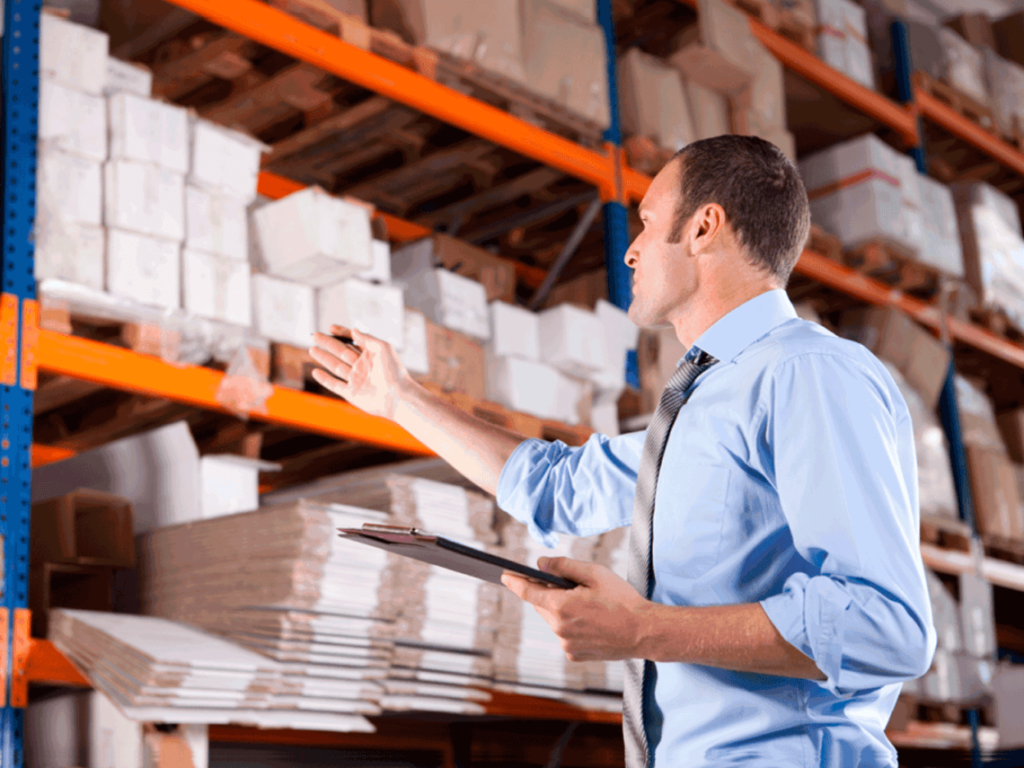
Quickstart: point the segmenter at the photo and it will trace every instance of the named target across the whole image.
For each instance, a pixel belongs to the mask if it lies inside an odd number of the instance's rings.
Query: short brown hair
[[[810,214],[806,191],[796,167],[774,144],[753,136],[724,135],[691,143],[679,151],[681,181],[680,200],[668,242],[679,242],[685,224],[701,206],[715,202],[722,207],[729,223],[746,249],[752,262],[775,276],[785,285],[807,240],[810,226]]]

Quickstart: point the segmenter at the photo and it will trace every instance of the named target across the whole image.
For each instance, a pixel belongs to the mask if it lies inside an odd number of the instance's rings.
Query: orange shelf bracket
[[[25,676],[29,682],[90,687],[91,683],[66,656],[61,653],[49,640],[31,639],[27,662],[25,666]]]

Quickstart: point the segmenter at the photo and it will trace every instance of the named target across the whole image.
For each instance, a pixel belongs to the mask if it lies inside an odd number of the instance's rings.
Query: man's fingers
[[[529,579],[512,573],[506,572],[501,577],[503,584],[519,598],[536,606],[545,603],[547,598],[548,588],[538,584]]]
[[[314,369],[311,373],[312,378],[317,382],[335,394],[340,396],[344,396],[344,390],[347,385],[347,381],[343,379],[339,379],[320,369]]]
[[[315,347],[310,349],[310,356],[329,373],[335,377],[347,382],[351,375],[351,365],[345,360],[334,356],[328,352]]]
[[[593,564],[564,557],[540,557],[537,562],[540,570],[568,579],[580,585],[589,586],[593,584],[595,575],[594,571],[595,567]]]
[[[311,350],[318,348],[325,351],[339,359],[358,358],[358,352],[354,350],[348,345],[330,335],[317,332],[313,334],[314,346]]]

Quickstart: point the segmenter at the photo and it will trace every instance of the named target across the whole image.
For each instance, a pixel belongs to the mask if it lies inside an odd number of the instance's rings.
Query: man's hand
[[[312,373],[313,378],[324,387],[367,413],[394,420],[401,388],[410,378],[397,355],[388,343],[352,329],[351,336],[358,351],[327,334],[314,333],[315,346],[310,349],[310,354],[325,370],[315,369]],[[349,329],[334,325],[330,332],[340,335],[349,335]]]
[[[605,567],[562,557],[539,559],[538,565],[541,570],[570,579],[580,585],[571,590],[543,586],[523,577],[509,573],[502,575],[502,583],[519,597],[532,604],[560,639],[562,647],[570,661],[615,660],[638,657],[649,603],[640,596],[632,586]]]

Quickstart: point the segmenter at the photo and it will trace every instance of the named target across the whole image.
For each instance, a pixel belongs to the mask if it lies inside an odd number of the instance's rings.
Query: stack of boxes
[[[827,64],[861,85],[871,89],[875,89],[874,64],[868,38],[867,16],[864,7],[849,0],[817,0],[817,16],[819,25],[818,42],[818,55]]]

